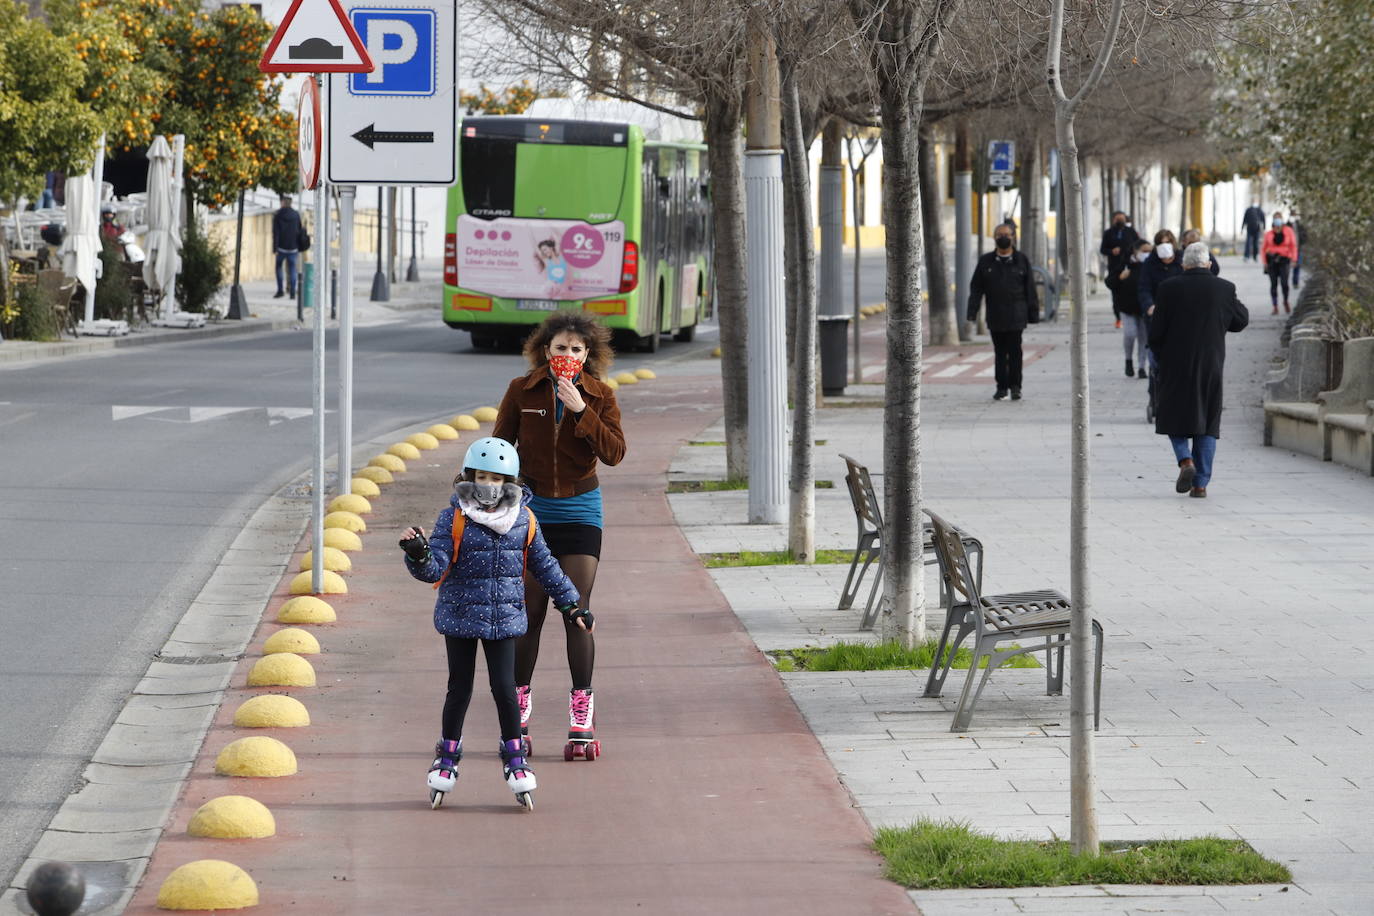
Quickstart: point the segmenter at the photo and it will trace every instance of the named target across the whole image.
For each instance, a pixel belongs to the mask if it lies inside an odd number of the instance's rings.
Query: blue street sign
[[[1015,142],[1008,140],[994,140],[989,143],[989,149],[990,171],[995,173],[1000,172],[1013,172],[1015,168]]]
[[[411,8],[402,9],[356,8],[350,11],[350,19],[375,65],[373,72],[352,74],[348,83],[348,94],[358,96],[432,96],[436,90],[438,62],[437,33],[438,16],[435,9]]]

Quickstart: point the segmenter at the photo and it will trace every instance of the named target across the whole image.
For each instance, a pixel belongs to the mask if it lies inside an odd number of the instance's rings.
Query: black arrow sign
[[[373,123],[353,134],[352,137],[374,150],[376,143],[434,143],[434,132],[396,131],[377,131]]]

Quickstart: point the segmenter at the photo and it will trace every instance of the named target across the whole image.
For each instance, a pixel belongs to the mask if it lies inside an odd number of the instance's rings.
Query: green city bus
[[[443,316],[446,325],[470,333],[475,348],[518,344],[551,310],[578,309],[597,315],[612,330],[617,347],[657,351],[663,333],[688,342],[709,308],[712,288],[706,147],[700,143],[646,139],[644,128],[634,123],[518,116],[467,117],[459,127],[459,179],[449,191],[446,213]]]

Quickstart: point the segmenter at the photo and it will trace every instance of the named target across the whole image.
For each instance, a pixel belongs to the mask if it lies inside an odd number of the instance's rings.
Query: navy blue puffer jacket
[[[513,526],[503,535],[467,517],[456,564],[439,589],[434,612],[435,629],[447,636],[496,640],[524,635],[528,624],[524,601],[523,569],[529,517],[526,507],[530,499],[530,491],[510,485],[497,510],[519,503],[519,515]],[[450,507],[441,511],[430,534],[430,555],[420,563],[405,557],[406,566],[414,577],[424,582],[438,582],[448,568],[453,552],[452,529],[453,513],[461,510],[459,494],[451,496]],[[579,602],[579,593],[549,551],[539,527],[528,550],[528,568],[559,607]]]

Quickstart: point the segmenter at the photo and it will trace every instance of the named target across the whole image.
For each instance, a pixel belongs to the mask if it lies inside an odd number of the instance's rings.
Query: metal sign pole
[[[325,324],[323,304],[328,263],[329,241],[327,201],[328,183],[320,180],[316,193],[315,214],[316,240],[316,268],[314,272],[314,294],[313,375],[312,398],[314,426],[314,460],[312,490],[312,562],[311,590],[314,595],[323,592],[324,549],[323,525],[325,501]]]
[[[341,494],[351,493],[352,380],[353,358],[353,241],[355,186],[346,185],[339,188],[340,200],[339,219],[340,223],[339,266],[340,279],[339,326],[339,441],[338,459],[339,490]]]

